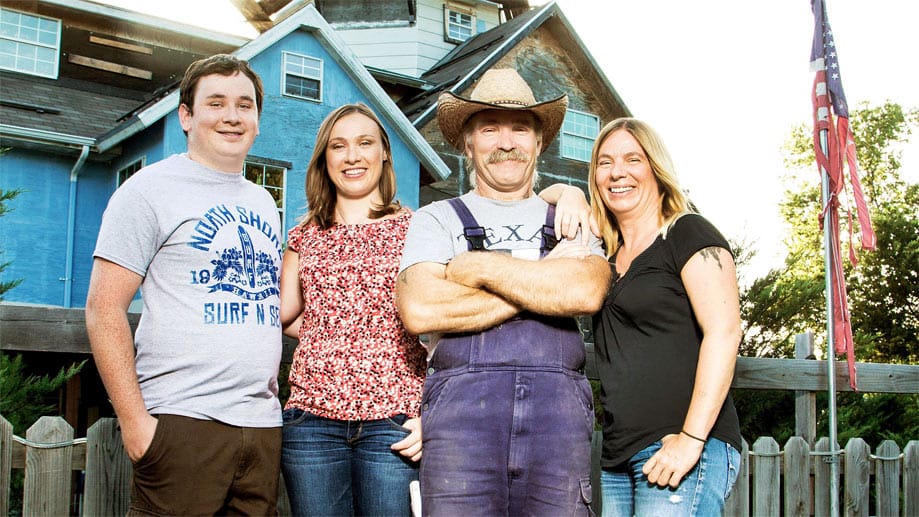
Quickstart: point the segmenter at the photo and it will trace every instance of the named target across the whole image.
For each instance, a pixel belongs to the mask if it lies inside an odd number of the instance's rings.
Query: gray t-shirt
[[[173,414],[249,427],[277,427],[282,425],[277,380],[281,349],[278,288],[282,248],[281,226],[274,199],[262,188],[246,180],[243,175],[214,171],[182,155],[174,155],[141,170],[115,191],[104,214],[94,256],[110,261],[142,276],[143,311],[135,336],[137,376],[147,409],[153,414]]]
[[[472,191],[460,197],[477,221],[485,230],[485,249],[507,251],[519,258],[538,260],[548,204],[536,195],[517,201],[500,201],[483,197]],[[428,262],[446,264],[455,256],[468,250],[468,244],[463,232],[463,224],[448,201],[438,201],[421,208],[415,213],[409,228],[400,266],[400,272],[417,263]],[[604,258],[601,241],[591,234],[590,246],[593,253]]]

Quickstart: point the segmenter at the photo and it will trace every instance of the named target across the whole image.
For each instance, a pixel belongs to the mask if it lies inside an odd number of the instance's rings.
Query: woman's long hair
[[[620,230],[615,217],[605,206],[601,197],[597,191],[596,178],[599,150],[604,141],[614,132],[621,129],[629,132],[636,140],[643,150],[647,157],[662,197],[661,215],[662,223],[662,236],[666,238],[667,231],[677,219],[683,215],[694,211],[689,200],[681,188],[673,166],[672,159],[658,134],[646,123],[635,118],[623,117],[611,121],[602,128],[595,141],[592,152],[588,180],[592,213],[598,222],[606,249],[607,258],[612,257],[620,245]]]
[[[369,107],[362,103],[345,104],[331,112],[322,123],[317,134],[312,156],[306,172],[305,191],[309,210],[300,225],[316,224],[323,229],[329,229],[334,223],[334,217],[337,195],[337,190],[327,171],[326,151],[333,126],[342,118],[353,113],[359,113],[373,120],[379,128],[383,150],[382,170],[379,182],[379,188],[382,204],[378,206],[371,206],[368,216],[373,219],[378,219],[401,209],[401,203],[393,201],[396,193],[396,182],[389,137],[378,117]]]

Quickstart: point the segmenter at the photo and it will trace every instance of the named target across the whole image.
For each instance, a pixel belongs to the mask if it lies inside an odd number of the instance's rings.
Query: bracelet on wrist
[[[703,443],[706,443],[706,439],[701,438],[693,435],[689,433],[684,430],[681,430],[681,433],[693,439]]]

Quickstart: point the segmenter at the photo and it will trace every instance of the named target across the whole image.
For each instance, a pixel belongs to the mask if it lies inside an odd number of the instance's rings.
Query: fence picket
[[[831,479],[829,462],[831,457],[826,455],[830,450],[828,437],[821,437],[817,442],[814,448],[815,453],[814,458],[814,514],[820,516],[830,514],[830,490],[829,490]],[[836,481],[838,484],[838,475]]]
[[[126,514],[130,501],[132,465],[124,449],[116,418],[104,418],[96,422],[87,432],[87,447],[85,488],[84,497],[84,514],[95,516],[122,516]]]
[[[24,493],[23,515],[66,515],[70,513],[71,472],[86,467],[82,515],[125,515],[129,504],[132,465],[125,455],[116,419],[101,419],[89,429],[84,452],[73,444],[73,430],[61,417],[43,417],[28,430],[27,439],[37,445],[21,445],[20,438],[12,436],[12,427],[0,414],[0,515],[9,514],[10,476],[14,464],[12,456],[25,456],[26,485]],[[805,439],[793,436],[781,450],[773,437],[760,437],[751,449],[745,439],[742,443],[741,460],[735,485],[725,505],[724,515],[735,517],[828,515],[828,438],[820,438],[812,454]],[[847,443],[842,462],[845,501],[841,514],[859,516],[868,515],[869,493],[874,492],[878,517],[919,514],[919,440],[910,441],[901,454],[897,444],[889,440],[881,443],[874,457],[864,440],[855,437]],[[279,516],[290,515],[290,509],[282,479],[279,489]],[[49,448],[39,444],[67,444]],[[23,468],[21,458],[15,469]],[[813,460],[813,478],[809,471]]]
[[[903,501],[903,515],[908,516],[915,515],[919,515],[919,441],[911,440],[904,449],[903,468],[903,490],[904,494]]]
[[[779,445],[772,437],[760,437],[753,444],[754,461],[753,514],[759,517],[780,516],[780,467],[781,461]]]
[[[12,466],[12,448],[13,432],[12,425],[4,418],[0,414],[0,515],[4,516],[9,515],[10,489]]]
[[[900,450],[896,443],[891,440],[884,440],[876,450],[874,458],[875,474],[875,480],[876,516],[881,517],[899,517],[899,495],[900,473]]]
[[[62,447],[42,449],[31,447],[27,448],[24,487],[23,516],[69,515],[70,511],[69,503],[72,477],[72,445]],[[62,418],[43,416],[27,430],[27,439],[32,442],[53,444],[71,442],[74,434],[73,428]]]
[[[844,471],[845,491],[845,509],[843,514],[848,517],[868,517],[869,511],[870,450],[868,446],[862,438],[853,438],[848,441],[845,450],[845,467]]]
[[[788,517],[795,516],[808,517],[811,513],[810,458],[810,449],[808,443],[803,437],[791,437],[786,443],[784,450],[784,515]]]

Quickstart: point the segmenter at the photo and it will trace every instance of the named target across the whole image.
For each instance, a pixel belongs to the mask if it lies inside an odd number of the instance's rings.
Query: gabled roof
[[[167,87],[176,82],[170,78],[181,73],[190,61],[218,52],[228,52],[246,43],[248,39],[199,28],[120,8],[82,0],[42,0],[25,4],[4,3],[4,7],[18,8],[61,20],[59,76],[53,79],[9,71],[0,71],[0,133],[4,137],[60,147],[92,146],[98,137],[109,131],[146,99],[155,98]],[[127,71],[149,73],[142,80]],[[125,53],[133,55],[131,61],[121,59]]]
[[[308,4],[253,40],[236,50],[233,54],[242,59],[249,60],[261,53],[294,31],[303,30],[312,34],[326,49],[352,80],[360,91],[371,101],[377,114],[386,121],[419,159],[422,166],[441,179],[448,177],[451,171],[359,61],[352,51],[316,10],[312,4]],[[129,119],[98,139],[97,145],[99,152],[104,152],[156,122],[177,109],[179,102],[179,92],[177,88],[152,104],[132,115]]]
[[[541,7],[521,14],[490,30],[476,35],[454,49],[421,77],[431,88],[400,103],[400,107],[416,127],[423,127],[435,115],[437,99],[442,92],[460,94],[476,82],[483,73],[492,67],[513,48],[537,29],[553,19],[557,20],[563,30],[560,36],[563,42],[571,42],[565,48],[569,49],[569,55],[581,54],[579,58],[588,64],[583,73],[595,75],[594,79],[610,92],[614,100],[628,112],[627,108],[554,0]]]
[[[185,35],[207,41],[224,45],[238,46],[244,43],[248,38],[228,34],[129,10],[109,5],[83,0],[40,0],[39,4],[46,4],[79,12],[79,14],[89,16],[100,16],[115,21],[145,26]]]
[[[46,137],[54,134],[92,141],[95,137],[110,130],[122,115],[132,110],[140,102],[136,96],[86,89],[89,85],[77,83],[64,86],[60,81],[31,78],[22,74],[0,73],[2,92],[0,96],[0,131],[5,135],[25,136],[28,131],[43,131]],[[32,139],[40,140],[35,134]]]

